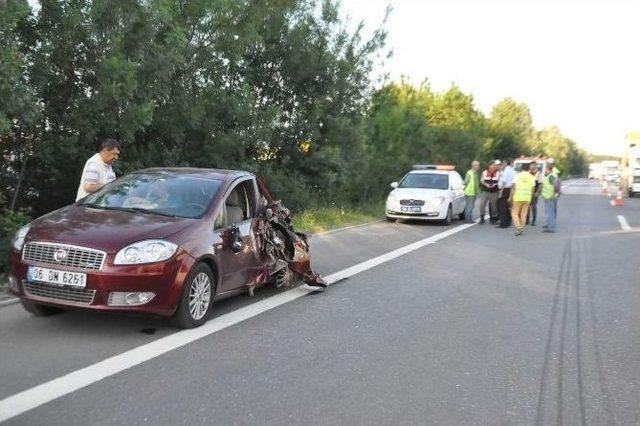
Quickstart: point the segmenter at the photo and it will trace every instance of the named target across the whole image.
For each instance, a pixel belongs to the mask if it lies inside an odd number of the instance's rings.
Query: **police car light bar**
[[[434,164],[422,165],[418,164],[413,166],[413,170],[454,170],[456,166],[450,165],[440,165]]]

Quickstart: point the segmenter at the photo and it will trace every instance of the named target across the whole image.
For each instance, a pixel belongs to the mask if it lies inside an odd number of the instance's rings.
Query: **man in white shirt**
[[[500,222],[498,226],[501,228],[506,228],[510,226],[511,220],[510,207],[508,202],[515,177],[515,172],[512,166],[512,159],[505,160],[498,182],[499,193],[498,200],[498,206]]]
[[[101,142],[100,151],[94,155],[85,163],[77,193],[76,201],[96,191],[116,178],[112,165],[118,160],[120,153],[120,144],[117,140],[108,138]]]

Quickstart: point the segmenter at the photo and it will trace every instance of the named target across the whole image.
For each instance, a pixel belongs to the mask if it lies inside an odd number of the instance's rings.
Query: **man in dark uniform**
[[[501,228],[508,228],[511,223],[511,216],[509,200],[515,176],[515,171],[512,166],[513,159],[508,159],[503,163],[503,167],[498,182],[499,193],[498,200],[498,207],[500,222],[498,226]]]

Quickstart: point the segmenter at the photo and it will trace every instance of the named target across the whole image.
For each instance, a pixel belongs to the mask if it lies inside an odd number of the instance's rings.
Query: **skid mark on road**
[[[536,424],[539,425],[545,424],[545,397],[548,391],[550,375],[550,366],[554,333],[556,326],[557,318],[559,315],[558,310],[561,303],[561,296],[565,279],[566,272],[568,269],[568,259],[570,251],[570,242],[568,242],[564,249],[560,266],[560,271],[556,283],[554,300],[552,306],[550,324],[548,332],[545,350],[544,359],[540,384]],[[557,375],[560,380],[559,387],[561,384],[561,375]]]
[[[570,237],[564,249],[555,290],[541,376],[536,419],[536,425],[554,424],[613,424],[611,401],[606,385],[603,370],[602,358],[596,335],[596,315],[592,289],[589,284],[586,255],[586,239]],[[585,339],[589,334],[591,339]]]
[[[596,373],[597,386],[602,397],[602,406],[601,411],[603,412],[601,424],[615,424],[611,396],[607,386],[606,382],[603,358],[600,344],[597,333],[598,318],[596,309],[594,292],[592,283],[590,282],[587,267],[587,240],[581,239],[578,246],[580,250],[580,257],[582,260],[580,267],[580,271],[585,287],[586,287],[589,318],[588,323],[591,338],[590,341],[593,351],[594,361]],[[596,424],[599,422],[592,422]]]

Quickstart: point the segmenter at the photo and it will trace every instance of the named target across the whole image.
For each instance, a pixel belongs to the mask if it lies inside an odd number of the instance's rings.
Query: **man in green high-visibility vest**
[[[510,201],[512,204],[512,218],[516,228],[515,235],[520,236],[524,231],[527,216],[530,204],[533,196],[535,185],[535,175],[537,171],[537,164],[535,161],[527,165],[523,165],[522,171],[517,174],[514,180],[510,197]]]
[[[473,211],[476,198],[479,194],[480,190],[480,186],[478,173],[480,166],[479,161],[473,161],[471,169],[467,171],[465,176],[464,187],[465,200],[466,198],[464,213],[465,219],[467,223],[473,223]]]
[[[544,227],[544,232],[554,233],[556,229],[557,207],[558,198],[560,194],[560,181],[553,165],[553,159],[550,159],[545,170],[545,175],[540,190],[540,196],[543,200],[546,214],[546,224]]]

